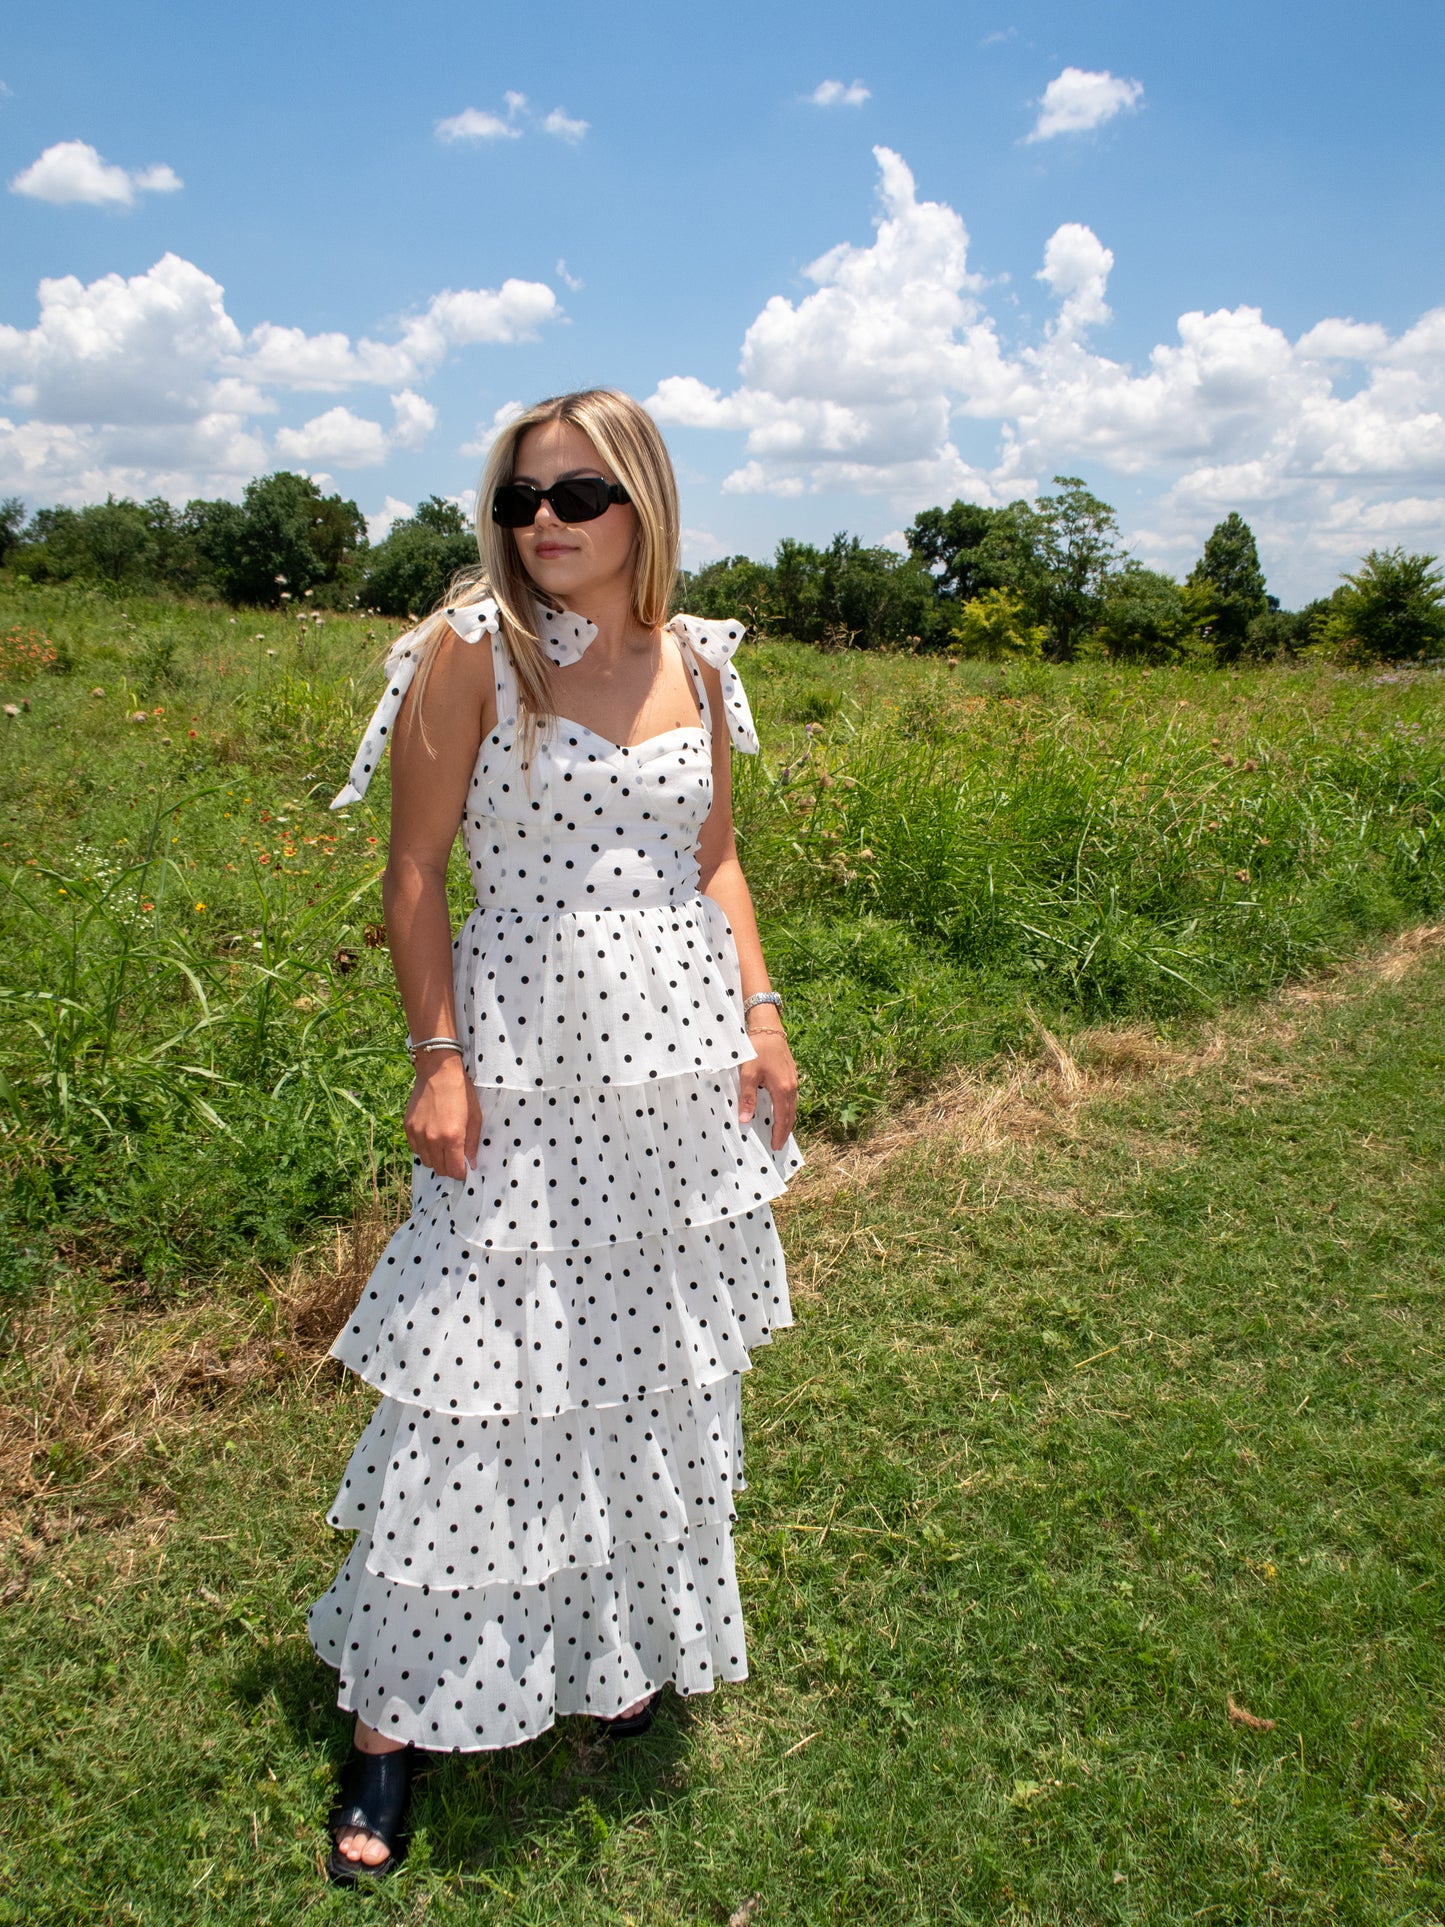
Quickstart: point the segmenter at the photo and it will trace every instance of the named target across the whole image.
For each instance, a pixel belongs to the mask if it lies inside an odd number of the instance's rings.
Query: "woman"
[[[391,651],[389,685],[334,808],[358,799],[389,739],[394,763],[385,916],[417,1073],[404,1124],[414,1156],[412,1213],[381,1259],[333,1353],[384,1395],[351,1459],[329,1520],[358,1534],[337,1581],[309,1614],[312,1645],[341,1674],[339,1704],[357,1719],[327,1871],[345,1884],[396,1865],[414,1749],[483,1750],[531,1740],[560,1714],[592,1714],[616,1738],[645,1730],[665,1682],[686,1695],[747,1674],[731,1547],[732,1495],[742,1482],[738,1390],[748,1351],[790,1320],[781,1253],[768,1206],[800,1160],[790,1138],[798,1084],[733,838],[729,744],[756,751],[751,713],[731,660],[741,626],[666,615],[680,533],[674,473],[651,417],[621,393],[593,390],[540,403],[504,429],[491,453],[476,509],[482,571],[467,591]],[[453,942],[444,887],[448,856],[460,825],[478,904]]]

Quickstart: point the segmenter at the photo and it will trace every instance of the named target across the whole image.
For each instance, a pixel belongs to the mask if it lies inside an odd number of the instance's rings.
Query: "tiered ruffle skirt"
[[[534,1738],[560,1714],[611,1716],[664,1682],[689,1695],[747,1675],[733,1554],[734,1499],[743,1482],[739,1387],[750,1353],[791,1320],[782,1255],[769,1206],[801,1161],[793,1143],[773,1154],[766,1092],[750,1127],[737,1122],[738,1064],[747,1057],[731,932],[709,899],[691,903],[548,918],[478,911],[456,939],[458,1006],[484,1111],[477,1168],[455,1182],[416,1166],[411,1216],[392,1239],[331,1352],[383,1395],[347,1466],[328,1521],[358,1536],[335,1582],[309,1613],[312,1645],[340,1673],[340,1704],[379,1730],[433,1749],[486,1750]]]

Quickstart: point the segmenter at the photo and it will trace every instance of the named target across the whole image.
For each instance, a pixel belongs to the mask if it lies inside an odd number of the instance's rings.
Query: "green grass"
[[[421,1782],[410,1869],[365,1902],[328,1891],[317,1876],[320,1828],[345,1733],[300,1621],[339,1556],[319,1517],[369,1400],[329,1375],[172,1407],[113,1470],[81,1458],[12,1520],[2,1568],[0,1922],[240,1923],[355,1918],[428,1923],[722,1923],[756,1893],[758,1927],[844,1923],[1427,1923],[1445,1919],[1445,1685],[1439,1548],[1445,1541],[1445,1351],[1440,1342],[1445,960],[1430,954],[1398,981],[1365,973],[1325,998],[1230,1020],[1222,1049],[1071,1106],[1031,1086],[1023,1131],[985,1155],[935,1133],[899,1153],[867,1187],[832,1179],[790,1207],[785,1227],[801,1322],[760,1358],[746,1386],[750,1481],[738,1537],[754,1679],[667,1713],[648,1740],[608,1755],[574,1721],[507,1757],[440,1760]],[[1082,1039],[1083,1062],[1120,1063],[1129,1052]],[[1232,1723],[1230,1699],[1272,1728]]]
[[[0,634],[49,639],[54,670],[0,645],[0,695],[22,711],[1,726],[0,1103],[7,1119],[0,1294],[22,1299],[67,1264],[100,1267],[135,1294],[161,1294],[255,1262],[278,1268],[321,1217],[343,1220],[397,1155],[407,1066],[393,1046],[403,1027],[380,934],[387,777],[341,819],[326,812],[379,686],[378,659],[395,626],[329,614],[323,624],[65,590],[0,591]],[[740,837],[803,1072],[802,1129],[846,1138],[956,1062],[984,1062],[1031,1036],[1036,1014],[1055,1027],[1128,1014],[1169,1021],[1266,993],[1445,901],[1445,680],[1316,667],[1239,673],[956,664],[748,643],[744,663],[767,750],[736,765]],[[457,919],[470,901],[464,864],[451,878]]]

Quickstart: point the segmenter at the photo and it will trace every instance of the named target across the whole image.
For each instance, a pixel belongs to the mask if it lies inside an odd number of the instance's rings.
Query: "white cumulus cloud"
[[[561,106],[552,109],[542,120],[541,125],[543,132],[572,144],[580,143],[589,130],[589,123],[583,119],[570,117]]]
[[[387,493],[380,509],[366,517],[367,540],[374,545],[382,541],[396,522],[410,518],[414,512],[412,505]]]
[[[167,163],[130,171],[104,160],[93,146],[78,139],[54,144],[9,181],[10,192],[58,205],[81,204],[130,208],[143,193],[174,193],[184,186],[180,178]]]
[[[436,370],[450,349],[477,344],[503,344],[535,339],[540,326],[561,313],[554,291],[544,284],[508,278],[498,290],[454,290],[437,294],[422,313],[405,321],[398,341],[385,343],[335,332],[311,336],[300,329],[265,322],[251,332],[237,366],[257,379],[302,389],[339,390],[356,383],[405,384]]]
[[[395,450],[419,448],[436,427],[437,412],[420,385],[450,354],[466,347],[501,345],[528,339],[560,312],[554,292],[542,284],[509,279],[498,289],[443,290],[386,342],[337,332],[314,335],[283,323],[265,322],[245,334],[228,312],[223,286],[193,262],[167,253],[147,271],[130,277],[110,273],[86,284],[75,276],[50,277],[39,283],[37,320],[29,329],[0,324],[0,494],[17,492],[34,502],[83,502],[114,493],[183,499],[196,494],[234,494],[245,481],[279,463],[343,468],[374,466]],[[300,423],[262,432],[295,391],[341,392],[366,385],[386,391],[394,414],[391,428],[341,403]]]
[[[912,175],[897,153],[878,147],[881,204],[871,245],[843,241],[806,269],[816,289],[798,301],[774,294],[742,336],[739,383],[729,391],[686,373],[663,378],[646,404],[663,425],[729,431],[741,438],[743,459],[722,484],[727,493],[855,492],[886,497],[900,520],[953,495],[993,504],[1048,487],[1054,473],[1086,470],[1106,495],[1109,476],[1150,477],[1160,492],[1148,526],[1135,532],[1141,551],[1176,565],[1187,562],[1213,521],[1233,507],[1249,515],[1286,576],[1310,594],[1336,568],[1381,540],[1445,541],[1445,308],[1433,310],[1396,339],[1376,323],[1324,317],[1294,342],[1254,307],[1187,312],[1137,366],[1101,353],[1091,334],[1108,322],[1113,253],[1086,224],[1067,222],[1044,239],[1039,277],[1055,306],[1031,339],[1008,345],[968,264],[969,233],[953,208],[918,197]],[[993,453],[976,453],[991,426]],[[965,427],[973,460],[959,446]]]
[[[871,90],[860,81],[856,80],[848,85],[836,79],[826,79],[807,97],[810,103],[821,107],[846,106],[862,106],[871,96]]]
[[[395,422],[392,440],[396,446],[409,449],[419,448],[435,427],[437,419],[437,408],[409,388],[389,397],[394,410]]]
[[[449,144],[470,143],[521,138],[522,131],[512,120],[478,108],[468,107],[455,115],[438,121],[434,130],[437,139]],[[521,106],[524,96],[508,96],[509,102],[514,98]]]
[[[524,405],[520,401],[508,400],[495,410],[490,423],[480,425],[474,438],[462,444],[458,452],[468,457],[483,458],[489,453],[498,434],[512,421],[524,412]]]
[[[380,423],[358,416],[343,405],[338,405],[302,424],[299,429],[281,428],[274,439],[278,453],[286,459],[309,467],[328,462],[344,468],[379,465],[385,458],[388,446],[388,436]]]
[[[1137,105],[1143,96],[1142,82],[1117,77],[1106,71],[1096,72],[1069,66],[1049,82],[1039,102],[1038,119],[1027,140],[1033,143],[1065,134],[1090,131],[1115,117],[1120,112]]]

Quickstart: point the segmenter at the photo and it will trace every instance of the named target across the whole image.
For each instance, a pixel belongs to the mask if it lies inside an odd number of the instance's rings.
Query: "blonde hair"
[[[677,574],[680,542],[680,515],[674,471],[664,441],[651,416],[632,398],[616,390],[590,389],[541,400],[506,424],[494,441],[478,486],[474,523],[481,565],[456,575],[421,644],[414,714],[419,712],[424,681],[443,632],[439,609],[470,605],[489,597],[497,602],[502,637],[516,674],[526,746],[552,718],[551,667],[536,627],[536,606],[560,606],[531,581],[511,532],[491,521],[491,502],[497,486],[512,480],[521,439],[534,427],[560,421],[581,431],[627,491],[637,520],[631,601],[632,616],[643,628],[656,629],[665,621]]]

